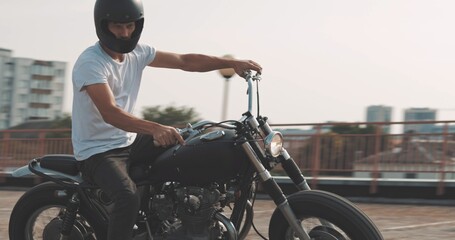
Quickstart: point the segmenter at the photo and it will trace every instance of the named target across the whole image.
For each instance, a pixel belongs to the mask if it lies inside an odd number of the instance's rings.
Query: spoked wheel
[[[45,183],[35,187],[24,194],[19,200],[15,206],[11,214],[9,226],[9,236],[11,240],[39,240],[43,239],[48,240],[60,239],[60,235],[63,223],[63,217],[66,211],[66,205],[68,201],[68,197],[56,197],[55,192],[63,188],[53,183]],[[105,230],[100,223],[96,221],[92,214],[86,209],[82,207],[76,216],[75,222],[71,230],[70,239],[79,240],[92,240],[105,238]]]
[[[316,240],[346,240],[350,239],[342,230],[334,226],[326,226],[321,224],[327,224],[327,221],[321,222],[320,219],[314,218],[304,218],[301,224],[305,230],[309,235],[311,239]],[[285,239],[299,239],[291,228],[288,228],[285,234]]]
[[[316,226],[318,227],[314,227],[309,233],[309,236],[314,239],[335,240],[346,240],[345,236],[338,230],[332,227],[326,226]]]
[[[60,239],[60,234],[62,227],[63,221],[63,217],[65,213],[65,206],[50,205],[48,206],[44,206],[31,214],[26,224],[24,229],[25,239],[35,239],[56,240]],[[96,238],[93,228],[89,224],[87,220],[81,215],[77,215],[75,223],[73,227],[70,235],[70,239],[81,240],[95,240]]]
[[[289,196],[288,201],[294,213],[300,222],[302,227],[308,234],[312,240],[381,240],[383,239],[378,229],[373,223],[361,210],[345,199],[336,195],[327,192],[310,190],[311,191],[302,191]],[[284,240],[299,239],[284,217],[279,209],[276,209],[272,216],[269,227],[269,234],[270,240]]]

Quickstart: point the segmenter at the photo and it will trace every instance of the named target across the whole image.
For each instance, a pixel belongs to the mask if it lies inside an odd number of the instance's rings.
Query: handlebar
[[[251,70],[247,70],[249,71],[245,71],[243,77],[248,83],[248,91],[247,89],[248,97],[248,111],[251,112],[252,112],[253,108],[253,81],[260,81],[261,79],[261,74],[258,72],[257,71],[255,75]]]
[[[194,124],[194,127],[190,124],[188,124],[185,128],[181,129],[176,128],[178,129],[177,130],[181,136],[185,139],[189,139],[195,136],[199,132],[198,130],[202,128],[206,125],[215,125],[220,127],[229,128],[235,128],[235,126],[225,123],[217,123],[210,121],[201,121],[199,122]],[[258,72],[254,73],[250,70],[246,71],[245,71],[242,77],[246,80],[248,84],[248,88],[247,92],[248,96],[248,112],[252,113],[253,107],[253,81],[260,81],[261,79],[261,74]],[[153,142],[155,146],[159,146],[158,142],[155,139]]]

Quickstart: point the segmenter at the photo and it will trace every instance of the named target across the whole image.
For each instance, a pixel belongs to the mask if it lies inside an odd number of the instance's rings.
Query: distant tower
[[[367,107],[366,120],[366,122],[391,122],[392,116],[392,107],[388,106],[380,105],[372,105]],[[390,125],[384,125],[383,128],[383,132],[386,133],[390,133]]]
[[[424,108],[408,108],[410,109],[405,109],[404,114],[404,121],[435,121],[436,119],[437,110],[436,109]],[[434,125],[435,124],[406,124],[408,125],[404,125],[404,132],[412,131],[422,133],[429,133],[433,131]]]

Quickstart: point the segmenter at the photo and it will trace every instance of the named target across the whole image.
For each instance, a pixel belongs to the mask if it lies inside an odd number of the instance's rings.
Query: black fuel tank
[[[236,176],[243,164],[248,164],[247,156],[238,142],[236,142],[236,134],[234,130],[222,129],[224,130],[214,130],[210,132],[201,134],[188,141],[182,146],[178,145],[171,148],[157,158],[152,168],[151,173],[152,180],[169,181],[178,181],[185,185],[195,185],[207,184],[213,182],[223,181]]]

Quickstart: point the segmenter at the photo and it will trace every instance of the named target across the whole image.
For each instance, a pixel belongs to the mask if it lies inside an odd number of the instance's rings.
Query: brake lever
[[[242,76],[247,82],[250,77],[253,81],[258,81],[262,80],[261,73],[257,72],[253,76],[253,74],[252,70],[246,70],[243,72],[243,76]]]
[[[262,77],[260,73],[259,72],[255,72],[257,73],[253,76],[253,81],[257,80],[255,81],[261,81],[262,79]]]

